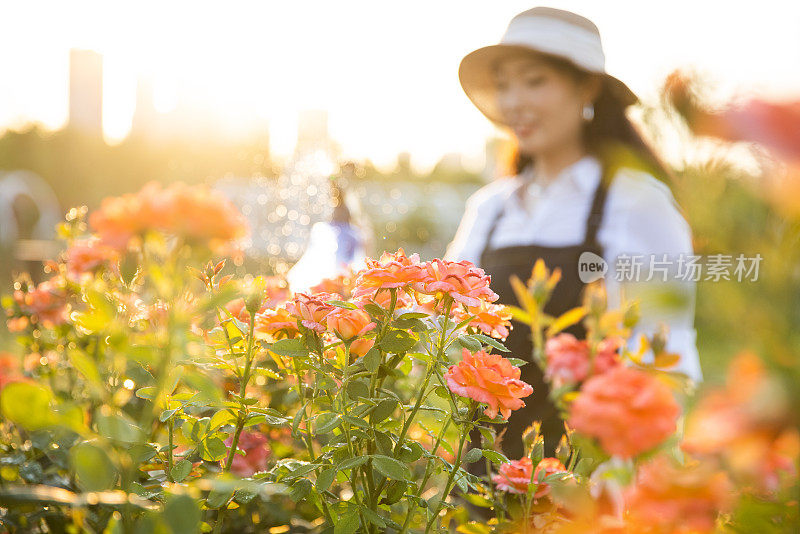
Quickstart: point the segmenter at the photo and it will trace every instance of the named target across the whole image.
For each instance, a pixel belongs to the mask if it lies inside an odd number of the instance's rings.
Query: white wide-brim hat
[[[467,96],[486,117],[498,124],[505,123],[498,109],[492,70],[499,59],[520,51],[531,51],[565,59],[581,69],[601,75],[609,90],[627,106],[637,103],[639,99],[623,82],[605,71],[605,58],[598,29],[590,20],[568,11],[547,7],[536,7],[516,15],[511,21],[499,44],[479,48],[463,58],[459,67],[459,80]]]

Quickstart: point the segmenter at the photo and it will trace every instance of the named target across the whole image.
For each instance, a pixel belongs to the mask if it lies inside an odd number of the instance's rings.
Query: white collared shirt
[[[640,333],[652,335],[663,322],[669,329],[667,350],[681,355],[681,361],[675,368],[698,382],[702,380],[694,325],[695,283],[690,280],[675,280],[673,276],[679,258],[693,255],[690,227],[682,216],[669,188],[649,173],[631,168],[621,168],[608,190],[603,218],[597,236],[610,271],[605,276],[609,308],[618,308],[622,297],[640,299],[641,319],[629,340],[629,348],[636,351]],[[601,164],[595,156],[588,155],[566,168],[544,188],[530,182],[521,200],[517,191],[530,177],[522,175],[496,180],[475,192],[467,201],[466,210],[456,234],[445,255],[448,260],[469,260],[480,267],[480,259],[494,216],[502,211],[490,243],[491,249],[519,245],[566,246],[582,243],[594,193],[601,177]],[[619,278],[615,268],[618,256],[622,262],[627,257],[643,257],[639,284],[632,282],[630,269]],[[655,261],[652,280],[647,281],[651,259]],[[665,283],[659,267],[668,269],[669,275]],[[652,351],[647,356],[652,361]]]

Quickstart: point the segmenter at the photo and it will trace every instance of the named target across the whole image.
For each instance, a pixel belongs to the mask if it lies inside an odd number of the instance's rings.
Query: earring
[[[583,119],[587,122],[591,122],[593,119],[595,114],[593,105],[590,103],[588,103],[583,106],[582,111],[582,115]]]

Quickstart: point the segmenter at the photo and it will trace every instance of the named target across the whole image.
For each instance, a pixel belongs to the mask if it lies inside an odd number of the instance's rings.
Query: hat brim
[[[514,53],[525,52],[533,52],[540,55],[549,56],[554,55],[545,51],[522,45],[496,44],[477,49],[463,58],[459,66],[458,75],[463,91],[484,116],[500,126],[505,124],[497,105],[496,91],[492,73],[492,69],[497,61]],[[626,107],[638,103],[639,99],[627,85],[615,77],[605,72],[595,72],[601,75],[610,92],[616,96]],[[582,70],[586,69],[573,63],[577,68]]]

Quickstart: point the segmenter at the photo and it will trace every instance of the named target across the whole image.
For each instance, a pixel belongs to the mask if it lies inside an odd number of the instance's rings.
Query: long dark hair
[[[605,81],[594,104],[594,117],[592,121],[584,123],[583,137],[586,150],[600,160],[610,177],[620,167],[631,167],[646,171],[671,187],[674,182],[674,175],[643,137],[637,128],[626,115],[626,106]],[[542,58],[555,69],[570,76],[577,83],[586,81],[588,77],[597,75],[577,67],[566,59],[541,53]],[[511,174],[519,174],[528,166],[534,164],[534,158],[530,155],[521,153],[516,146],[511,155]]]

